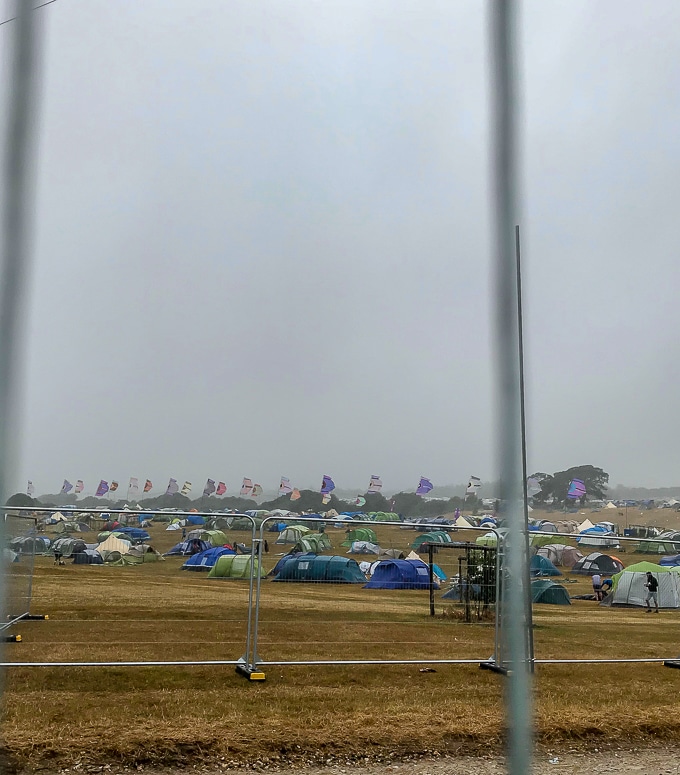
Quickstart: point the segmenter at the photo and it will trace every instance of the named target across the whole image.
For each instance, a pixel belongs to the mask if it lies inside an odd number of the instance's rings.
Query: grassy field
[[[219,763],[318,759],[340,761],[434,751],[475,751],[499,745],[503,735],[503,678],[475,666],[434,665],[436,672],[420,672],[420,665],[268,667],[265,684],[251,684],[235,675],[233,667],[53,668],[11,668],[6,671],[3,730],[6,749],[19,765],[62,766],[112,763],[169,765],[207,761]],[[238,659],[244,652],[248,590],[246,581],[209,580],[203,574],[180,571],[181,558],[134,567],[54,565],[48,557],[36,562],[32,611],[50,615],[46,622],[25,622],[16,628],[24,642],[4,647],[7,661],[203,660]],[[259,653],[261,660],[488,658],[493,650],[493,623],[468,624],[442,613],[452,607],[437,597],[437,617],[428,616],[428,592],[366,590],[356,586],[281,584],[263,580]],[[628,742],[657,737],[680,740],[680,724],[676,712],[680,673],[657,665],[539,665],[534,685],[537,738],[555,743],[594,738]],[[534,606],[536,656],[540,658],[667,657],[680,654],[680,612],[666,611],[650,616],[637,609],[606,609],[588,601],[575,601],[571,607]],[[406,548],[417,534],[388,526],[379,528],[380,545]],[[179,539],[158,524],[152,528],[152,544],[163,552]],[[648,512],[629,522],[658,524],[660,519],[677,520],[678,514]],[[590,591],[589,578],[565,584],[571,594]],[[342,530],[329,529],[335,553],[344,554]],[[284,549],[271,543],[264,565],[269,570]],[[441,552],[436,559],[448,574],[456,571],[455,561]],[[655,558],[627,552],[618,554],[625,564]]]

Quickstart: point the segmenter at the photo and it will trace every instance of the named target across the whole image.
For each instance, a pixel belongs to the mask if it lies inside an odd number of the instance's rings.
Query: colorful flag
[[[188,495],[191,491],[192,487],[192,483],[186,480],[181,490],[181,494],[184,495]]]
[[[322,497],[322,503],[323,505],[327,505],[331,500],[331,494],[329,493],[324,493]]]
[[[301,498],[302,497],[300,492],[298,488],[293,488],[290,498],[291,501],[295,501]]]
[[[368,488],[368,493],[377,493],[381,491],[383,484],[379,476],[373,475],[372,474]]]
[[[579,479],[574,479],[570,482],[567,494],[567,498],[574,499],[578,499],[586,495],[586,489],[585,485],[583,481]]]
[[[153,487],[151,480],[147,479],[144,486],[143,491],[145,493],[149,492]]]
[[[419,484],[416,490],[416,494],[421,496],[425,495],[430,492],[434,488],[430,480],[426,478],[421,476]]]
[[[330,476],[324,474],[323,478],[320,492],[323,494],[330,494],[335,488],[335,484]]]
[[[466,490],[466,495],[474,495],[478,490],[481,486],[481,480],[479,477],[471,476],[470,477]]]
[[[62,486],[61,490],[61,494],[66,494],[70,492],[73,488],[73,486],[69,481],[65,479]]]
[[[243,478],[242,486],[240,490],[240,494],[242,497],[246,497],[250,496],[252,492],[253,486],[252,480],[248,478]]]
[[[109,487],[108,483],[104,480],[100,480],[100,482],[95,494],[96,497],[102,497],[109,491]]]
[[[536,495],[542,491],[542,489],[538,479],[533,477],[527,479],[527,495],[530,497]]]
[[[216,491],[215,481],[211,479],[207,479],[207,481],[203,491],[203,496],[209,496]]]
[[[227,489],[226,485],[224,482],[220,481],[217,487],[216,493],[219,497],[220,496],[226,493]]]
[[[128,493],[129,496],[137,496],[139,492],[139,482],[138,478],[131,477],[129,482]]]
[[[282,476],[280,481],[279,492],[279,496],[284,495],[292,493],[293,489],[290,484],[290,480],[286,477]]]
[[[364,506],[366,503],[366,498],[362,497],[363,496],[358,495],[354,502],[354,504],[360,507]]]
[[[84,489],[84,484],[83,480],[77,480],[77,481],[74,492],[77,494],[81,493]]]
[[[112,480],[109,490],[111,492],[115,492],[118,488],[119,484],[116,480]]]
[[[171,495],[176,494],[179,490],[179,486],[177,480],[173,478],[170,478],[166,491],[165,495]]]
[[[258,484],[253,484],[252,490],[251,493],[251,497],[259,497],[263,492],[263,488]]]
[[[35,492],[35,488],[33,483],[30,479],[27,484],[27,495],[31,497],[33,496]]]

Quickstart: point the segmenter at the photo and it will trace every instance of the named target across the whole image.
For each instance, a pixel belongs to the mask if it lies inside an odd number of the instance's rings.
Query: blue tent
[[[95,564],[99,565],[104,564],[102,556],[95,550],[91,550],[88,549],[73,555],[73,564]]]
[[[530,575],[535,577],[538,576],[557,576],[562,575],[561,571],[546,557],[537,554],[532,557],[530,567]]]
[[[676,555],[662,557],[659,562],[659,565],[665,567],[673,567],[680,566],[680,554]]]
[[[189,515],[185,517],[185,521],[187,525],[204,525],[205,521],[204,517],[199,515]]]
[[[184,556],[197,554],[211,548],[211,544],[205,541],[196,538],[194,539],[186,540],[179,543],[172,547],[164,556]]]
[[[281,532],[287,527],[287,523],[282,521],[276,522],[269,523],[267,530],[270,532]]]
[[[278,582],[299,582],[352,583],[365,583],[366,579],[355,559],[340,556],[312,555],[302,555],[291,559],[285,563],[276,577],[271,580]]]
[[[204,551],[191,555],[180,568],[186,570],[199,571],[203,570],[208,571],[214,566],[220,556],[227,554],[237,554],[234,550],[224,546],[219,547],[213,547]]]
[[[151,536],[147,531],[140,528],[130,527],[118,527],[115,532],[127,534],[132,540],[137,541],[144,541],[149,540]]]
[[[375,567],[370,581],[366,584],[364,588],[379,589],[429,589],[429,568],[422,560],[407,560],[391,559],[380,561]],[[434,585],[437,590],[440,586],[435,579]]]

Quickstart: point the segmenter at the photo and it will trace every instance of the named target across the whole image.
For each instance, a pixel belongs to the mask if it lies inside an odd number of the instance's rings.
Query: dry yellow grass
[[[471,666],[436,665],[436,672],[420,673],[418,664],[393,666],[268,667],[266,684],[251,684],[236,676],[232,667],[56,668],[9,668],[6,677],[3,730],[6,748],[20,764],[66,766],[75,762],[176,764],[224,757],[228,761],[306,757],[320,758],[431,751],[469,751],[499,744],[504,731],[503,678]],[[33,611],[50,614],[50,621],[22,623],[17,629],[25,641],[5,647],[5,658],[13,661],[238,659],[244,651],[248,582],[209,580],[202,574],[179,571],[180,558],[137,567],[55,566],[45,557],[37,561]],[[468,624],[451,618],[429,617],[427,592],[366,590],[355,586],[280,584],[264,580],[259,651],[262,660],[445,658],[486,658],[493,652],[493,624]],[[675,701],[680,683],[680,672],[645,663],[641,665],[539,665],[535,683],[537,733],[541,740],[560,741],[606,736],[623,742],[651,735],[680,740]],[[568,607],[535,606],[535,645],[538,658],[644,657],[671,656],[680,652],[680,614],[674,611],[650,616],[640,610],[603,609],[585,600]],[[382,543],[405,548],[417,534],[380,526]],[[165,550],[179,538],[155,525],[153,544]],[[443,551],[436,560],[450,574],[458,565]],[[330,530],[336,553],[344,553],[342,531]],[[578,579],[568,590],[589,591],[589,579]],[[274,565],[276,546],[271,542],[266,567]],[[626,563],[643,557],[625,554]]]

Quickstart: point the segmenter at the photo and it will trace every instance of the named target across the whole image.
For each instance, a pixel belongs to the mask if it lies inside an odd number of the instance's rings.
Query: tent
[[[609,501],[604,508],[609,509],[615,509],[618,507],[611,501]]]
[[[278,544],[296,544],[307,534],[312,532],[310,528],[305,525],[291,525],[291,526],[284,528],[280,533],[275,543]]]
[[[209,572],[208,578],[246,579],[250,579],[252,558],[251,555],[222,554],[217,560]],[[266,576],[266,571],[262,568],[260,568],[259,574],[261,578]],[[257,558],[254,559],[256,576],[258,569],[258,565]]]
[[[398,514],[394,513],[376,512],[372,514],[374,521],[379,522],[400,522],[401,520]]]
[[[295,545],[294,550],[296,551],[320,553],[328,549],[332,549],[332,544],[328,535],[324,533],[311,533],[302,537],[299,542]]]
[[[646,573],[650,570],[660,583],[657,592],[659,608],[680,608],[680,573],[674,569],[647,562],[641,562],[630,566],[617,574],[613,578],[613,587],[611,593],[605,597],[601,604],[615,606],[644,606],[647,591],[644,585],[646,580]]]
[[[548,544],[541,547],[536,551],[538,555],[548,558],[554,565],[569,568],[573,567],[576,562],[583,557],[582,553],[574,547],[564,544]]]
[[[278,574],[273,580],[277,582],[315,582],[338,583],[365,583],[366,579],[355,560],[350,558],[339,556],[320,556],[300,555],[285,563]]]
[[[390,557],[396,559],[405,559],[405,554],[401,550],[392,548],[390,549],[380,549],[380,556]]]
[[[413,549],[419,549],[424,543],[443,544],[453,543],[453,539],[451,538],[450,534],[444,531],[432,531],[421,535],[416,538],[411,545]]]
[[[456,520],[454,524],[456,527],[464,529],[473,527],[471,523],[466,519],[463,516],[459,516]]]
[[[680,544],[672,542],[655,540],[641,540],[635,550],[636,553],[653,554],[676,554],[680,548]]]
[[[596,574],[613,575],[623,570],[623,564],[618,557],[606,555],[598,552],[594,552],[577,561],[573,567],[571,573],[591,576]]]
[[[600,525],[580,531],[576,539],[578,544],[584,546],[589,546],[607,548],[615,548],[619,546],[619,542],[618,538],[611,530],[604,526]]]
[[[211,546],[208,542],[198,539],[187,539],[177,544],[164,554],[164,556],[185,556],[199,553],[211,548]]]
[[[586,518],[583,522],[578,525],[578,532],[580,532],[594,527],[593,523],[588,519]]]
[[[348,531],[346,540],[342,542],[342,545],[349,547],[355,541],[365,541],[376,544],[377,542],[377,537],[375,531],[370,528],[361,527],[354,529]]]
[[[378,555],[381,553],[381,549],[379,545],[366,541],[353,541],[348,552],[350,554],[374,554]]]
[[[182,570],[201,571],[209,571],[215,564],[220,556],[227,554],[235,554],[234,550],[228,547],[212,547],[203,551],[190,556],[181,567]]]
[[[73,555],[73,564],[85,564],[89,565],[93,564],[98,565],[105,564],[102,556],[97,550],[87,549],[85,551],[77,553]]]
[[[529,542],[531,546],[540,547],[551,544],[555,540],[553,536],[547,535],[543,535],[539,533],[529,531]]]
[[[121,527],[116,529],[116,533],[127,536],[134,542],[140,542],[149,540],[151,537],[149,533],[141,528],[131,527]]]
[[[557,576],[562,575],[561,573],[549,559],[536,553],[531,559],[530,566],[530,572],[531,576]]]
[[[206,542],[213,547],[222,546],[228,544],[229,542],[225,533],[220,530],[208,530],[201,528],[188,532],[186,537],[188,540],[197,539]]]
[[[660,560],[659,564],[664,567],[676,567],[680,566],[680,553],[679,555],[662,557]]]
[[[484,546],[495,547],[497,544],[497,534],[493,532],[489,532],[477,537],[475,543],[480,546]]]
[[[53,552],[58,553],[63,557],[69,557],[78,553],[85,551],[87,547],[84,541],[69,537],[55,539],[51,547]]]
[[[35,536],[19,536],[10,540],[9,547],[12,551],[18,554],[45,554],[50,552],[50,547],[51,541],[47,536],[41,535]]]
[[[543,603],[561,605],[571,605],[570,599],[565,587],[547,579],[534,579],[531,583],[532,602],[537,603]]]
[[[309,558],[317,556],[313,553],[297,552],[292,552],[281,557],[272,570],[268,575],[274,577],[272,576],[276,576],[287,562],[296,558],[303,556]]]
[[[372,570],[371,580],[365,584],[365,588],[376,589],[430,589],[428,565],[420,560],[406,560],[391,559],[380,561]],[[435,578],[432,582],[437,590],[439,586]]]

